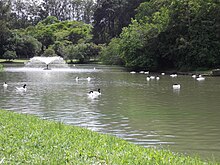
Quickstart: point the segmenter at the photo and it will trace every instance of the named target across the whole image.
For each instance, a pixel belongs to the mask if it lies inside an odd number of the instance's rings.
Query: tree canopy
[[[117,43],[119,46],[117,54],[124,62],[126,66],[136,68],[160,69],[163,68],[174,68],[182,70],[190,70],[198,68],[206,68],[219,67],[220,63],[220,40],[219,29],[220,21],[219,17],[220,11],[220,2],[212,0],[150,0],[152,1],[142,3],[137,9],[137,13],[134,20],[132,22],[128,27],[124,28],[120,35]],[[115,43],[115,40],[110,41]]]
[[[99,0],[95,1],[91,0],[53,0],[31,1],[20,0],[16,1],[10,0],[0,0],[0,58],[6,52],[16,52],[17,58],[29,58],[37,55],[48,54],[58,55],[71,60],[75,58],[83,62],[92,57],[97,57],[98,52],[101,50],[101,55],[100,60],[109,64],[119,64],[128,67],[139,69],[144,68],[153,70],[164,69],[192,70],[200,68],[215,68],[220,66],[220,2],[215,0],[112,0]],[[101,46],[95,44],[103,44]]]

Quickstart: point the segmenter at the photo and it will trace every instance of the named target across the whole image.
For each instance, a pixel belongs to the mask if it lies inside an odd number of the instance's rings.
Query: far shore
[[[203,76],[220,76],[220,69],[213,69],[209,68],[211,69],[202,69],[191,71],[184,71],[172,70],[172,69],[161,71],[163,70],[158,71],[154,71],[151,73],[155,74],[159,74],[163,72],[166,74],[170,74],[175,73],[179,75],[186,75],[201,74]],[[30,60],[28,59],[17,59],[11,60],[9,61],[4,59],[0,59],[0,64],[4,65],[5,64],[24,64]],[[103,64],[97,60],[90,60],[90,61],[86,63],[82,63],[85,64]],[[67,62],[66,60],[67,64],[79,64],[77,60],[71,60],[73,61],[68,60]],[[127,68],[127,70],[132,70],[128,68]]]

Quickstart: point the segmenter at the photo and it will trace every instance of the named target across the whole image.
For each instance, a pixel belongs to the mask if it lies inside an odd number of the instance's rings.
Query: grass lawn
[[[29,60],[23,59],[14,59],[16,60],[7,61],[4,59],[0,59],[0,63],[24,63],[28,61]]]
[[[149,148],[145,148],[125,141],[116,137],[104,134],[100,134],[83,128],[67,125],[58,122],[43,120],[37,117],[31,115],[21,114],[3,110],[0,110],[0,164],[65,164],[88,165],[92,164],[109,165],[123,165],[127,164],[134,165],[172,165],[170,164],[179,165],[191,165],[212,164],[216,164],[218,163],[203,162],[199,157],[194,158],[175,153],[165,150],[160,150]]]

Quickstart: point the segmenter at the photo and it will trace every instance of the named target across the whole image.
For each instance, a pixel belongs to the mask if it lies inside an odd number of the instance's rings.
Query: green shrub
[[[7,50],[3,55],[3,58],[10,61],[11,60],[15,59],[16,57],[17,59],[17,55],[15,51],[11,51]]]

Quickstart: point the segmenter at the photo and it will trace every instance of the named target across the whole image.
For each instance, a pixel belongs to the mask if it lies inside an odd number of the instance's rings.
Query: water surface
[[[123,68],[98,65],[77,65],[70,68],[46,70],[36,69],[32,68],[26,69],[22,67],[6,67],[6,71],[0,73],[0,83],[6,81],[10,86],[5,90],[0,86],[0,109],[5,109],[25,113],[34,114],[42,118],[60,121],[69,124],[84,127],[99,132],[112,134],[139,145],[147,147],[168,148],[174,151],[189,154],[198,154],[204,158],[214,158],[219,161],[220,153],[220,103],[219,99],[220,93],[220,77],[207,77],[205,81],[199,82],[189,76],[179,76],[176,78],[172,78],[168,75],[160,76],[160,80],[156,80],[146,81],[146,75],[137,73],[131,74],[123,70]],[[101,89],[102,94],[99,98],[92,99],[87,96],[88,91],[97,89]],[[16,92],[15,87],[27,83],[27,93],[22,93]],[[181,89],[177,91],[172,90],[172,83],[181,83]],[[87,77],[92,77],[91,81],[87,82]],[[78,75],[79,81],[74,80]]]

